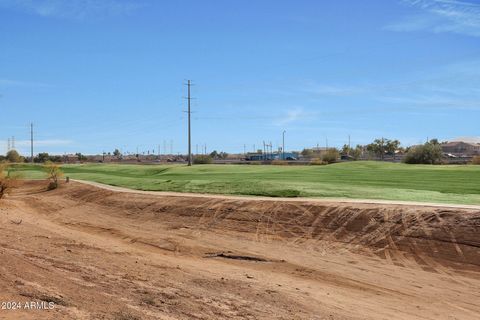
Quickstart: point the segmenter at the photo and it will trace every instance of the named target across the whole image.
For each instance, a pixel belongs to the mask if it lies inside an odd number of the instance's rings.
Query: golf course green
[[[190,167],[183,165],[137,165],[115,164],[94,164],[62,165],[62,171],[71,178],[98,182],[111,185],[141,190],[188,192],[221,194],[252,195],[279,197],[320,197],[366,199],[376,199],[463,204],[480,204],[480,166],[468,165],[411,165],[395,163],[361,161],[319,166],[281,166],[259,165],[197,165]],[[14,166],[14,170],[19,172],[26,179],[38,179],[47,177],[41,165],[22,164]]]

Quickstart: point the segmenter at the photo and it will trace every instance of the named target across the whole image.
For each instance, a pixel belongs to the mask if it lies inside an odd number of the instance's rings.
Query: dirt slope
[[[186,197],[193,198],[227,199],[232,200],[249,200],[283,202],[304,202],[326,204],[332,204],[336,205],[340,203],[345,204],[352,204],[350,203],[389,205],[409,205],[419,207],[435,207],[448,208],[471,209],[480,210],[480,205],[454,204],[450,204],[426,202],[403,201],[397,200],[362,199],[340,198],[308,198],[296,197],[288,198],[270,197],[256,196],[234,195],[211,194],[199,193],[172,192],[166,191],[151,191],[137,190],[116,186],[109,185],[92,181],[82,180],[71,180],[79,183],[94,186],[103,189],[120,192],[129,193],[154,195]]]
[[[480,210],[468,209],[377,204],[262,201],[208,197],[185,197],[119,192],[73,183],[51,192],[44,192],[45,182],[30,182],[0,205],[0,301],[42,301],[55,303],[54,310],[0,310],[0,319],[340,319],[479,319],[480,312]]]

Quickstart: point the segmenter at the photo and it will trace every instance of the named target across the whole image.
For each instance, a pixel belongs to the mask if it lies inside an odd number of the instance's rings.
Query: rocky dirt
[[[302,201],[269,201],[244,198],[175,196],[121,192],[73,182],[53,191],[45,192],[46,182],[27,182],[10,196],[0,201],[0,300],[5,306],[0,312],[0,319],[480,319],[480,210],[442,207]],[[42,307],[50,303],[55,307],[26,309],[23,304],[33,301]],[[6,303],[19,302],[22,307],[16,310]]]

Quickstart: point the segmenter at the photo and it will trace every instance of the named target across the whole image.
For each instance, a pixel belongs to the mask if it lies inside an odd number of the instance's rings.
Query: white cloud
[[[393,86],[382,91],[375,98],[380,101],[410,107],[437,108],[455,110],[480,110],[480,76],[477,71],[480,66],[480,60],[471,60],[452,63],[444,66],[438,67],[434,70],[430,72],[428,78],[419,79],[403,85]]]
[[[424,30],[436,33],[446,32],[462,34],[478,37],[480,37],[480,4],[463,1],[451,0],[404,0],[401,1],[421,10],[421,14],[405,17],[402,21],[388,25],[386,28],[389,30],[403,32]]]
[[[305,120],[313,117],[314,115],[311,113],[306,112],[301,108],[298,107],[291,110],[288,110],[284,116],[279,117],[274,121],[274,125],[279,126],[284,126],[301,120]]]
[[[28,13],[46,17],[54,17],[74,19],[84,19],[88,17],[103,16],[119,16],[127,14],[143,6],[141,3],[132,1],[108,0],[0,0],[0,7],[8,8],[23,11]]]

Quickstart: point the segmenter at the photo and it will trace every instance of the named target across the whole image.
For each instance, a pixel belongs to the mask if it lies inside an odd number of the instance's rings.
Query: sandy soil
[[[405,205],[319,202],[311,201],[261,201],[242,198],[200,197],[121,192],[73,182],[54,191],[45,192],[46,182],[27,182],[12,195],[0,202],[0,301],[53,302],[56,308],[49,310],[0,310],[0,319],[480,319],[480,210],[473,208],[430,207]]]

